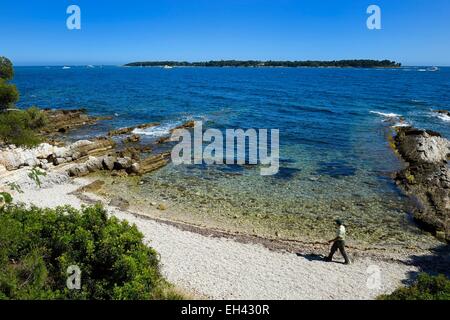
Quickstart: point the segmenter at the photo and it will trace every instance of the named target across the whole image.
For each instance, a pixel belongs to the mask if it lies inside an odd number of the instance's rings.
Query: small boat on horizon
[[[95,68],[95,66],[93,65],[87,65],[87,68]]]
[[[440,71],[439,70],[439,68],[435,66],[434,66],[427,68],[427,71],[432,72]]]
[[[164,65],[163,68],[166,69],[172,69],[173,67],[168,65]]]
[[[71,67],[67,66],[63,66],[62,69],[71,69]]]

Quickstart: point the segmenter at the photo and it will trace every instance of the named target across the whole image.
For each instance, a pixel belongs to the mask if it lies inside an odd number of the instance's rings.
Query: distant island
[[[358,60],[344,60],[322,61],[313,61],[309,60],[305,61],[276,61],[268,60],[270,61],[248,60],[225,60],[200,62],[172,61],[156,61],[134,62],[126,64],[124,65],[128,67],[325,67],[348,68],[397,68],[401,67],[401,64],[394,61],[386,60],[367,60],[362,59]]]

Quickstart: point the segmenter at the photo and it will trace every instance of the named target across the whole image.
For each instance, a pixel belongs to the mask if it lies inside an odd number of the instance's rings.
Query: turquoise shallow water
[[[400,167],[400,163],[389,148],[386,137],[393,120],[385,115],[392,113],[403,116],[407,122],[417,127],[433,129],[450,138],[450,119],[437,116],[432,110],[450,108],[450,68],[442,68],[437,72],[422,72],[419,68],[377,69],[199,68],[131,68],[111,67],[97,68],[73,67],[64,71],[61,67],[18,67],[15,79],[21,93],[20,107],[24,107],[34,104],[40,107],[61,108],[87,108],[91,114],[115,116],[113,121],[103,123],[93,131],[77,131],[77,137],[104,133],[112,127],[129,126],[144,122],[160,121],[162,126],[145,131],[146,139],[156,139],[175,126],[189,119],[203,120],[205,128],[276,128],[280,130],[280,147],[281,165],[279,174],[271,177],[261,177],[257,168],[234,166],[169,166],[151,175],[142,190],[153,197],[204,210],[221,212],[236,211],[242,214],[261,213],[292,213],[310,219],[342,216],[356,225],[375,226],[383,219],[396,230],[417,232],[407,218],[405,202],[388,176]],[[201,208],[198,203],[215,202],[213,207]]]

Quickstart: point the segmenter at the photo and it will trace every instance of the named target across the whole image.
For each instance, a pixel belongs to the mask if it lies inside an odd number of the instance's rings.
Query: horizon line
[[[111,63],[107,64],[95,63],[72,63],[74,64],[68,63],[62,64],[56,63],[58,64],[14,64],[14,67],[61,67],[65,66],[76,67],[83,67],[91,65],[93,66],[116,67],[127,67],[126,64],[128,63],[122,64],[117,64]],[[439,67],[450,67],[450,64],[443,65],[441,64],[403,64],[400,68],[411,67],[430,67],[434,66]],[[303,67],[306,68],[325,68],[323,67]],[[196,68],[196,66],[184,66],[184,67]],[[144,68],[150,68],[153,66],[147,66]],[[290,61],[288,60],[278,60],[281,61]],[[175,66],[179,68],[183,66],[177,66]],[[202,66],[197,66],[199,69]],[[159,67],[158,65],[153,67]],[[154,62],[157,60],[152,61],[150,62]],[[328,68],[333,68],[332,66]],[[216,60],[219,61],[221,60]],[[236,68],[238,67],[233,67]],[[297,67],[300,68],[302,67]]]

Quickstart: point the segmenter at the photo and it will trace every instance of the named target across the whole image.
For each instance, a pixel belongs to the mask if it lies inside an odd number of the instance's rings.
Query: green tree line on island
[[[343,60],[321,61],[315,61],[311,60],[303,61],[276,61],[268,60],[270,61],[248,60],[224,60],[200,62],[172,61],[156,61],[134,62],[124,65],[130,67],[160,67],[164,66],[179,67],[325,67],[348,68],[396,68],[401,67],[401,64],[394,61],[384,60],[357,59],[355,60]]]

